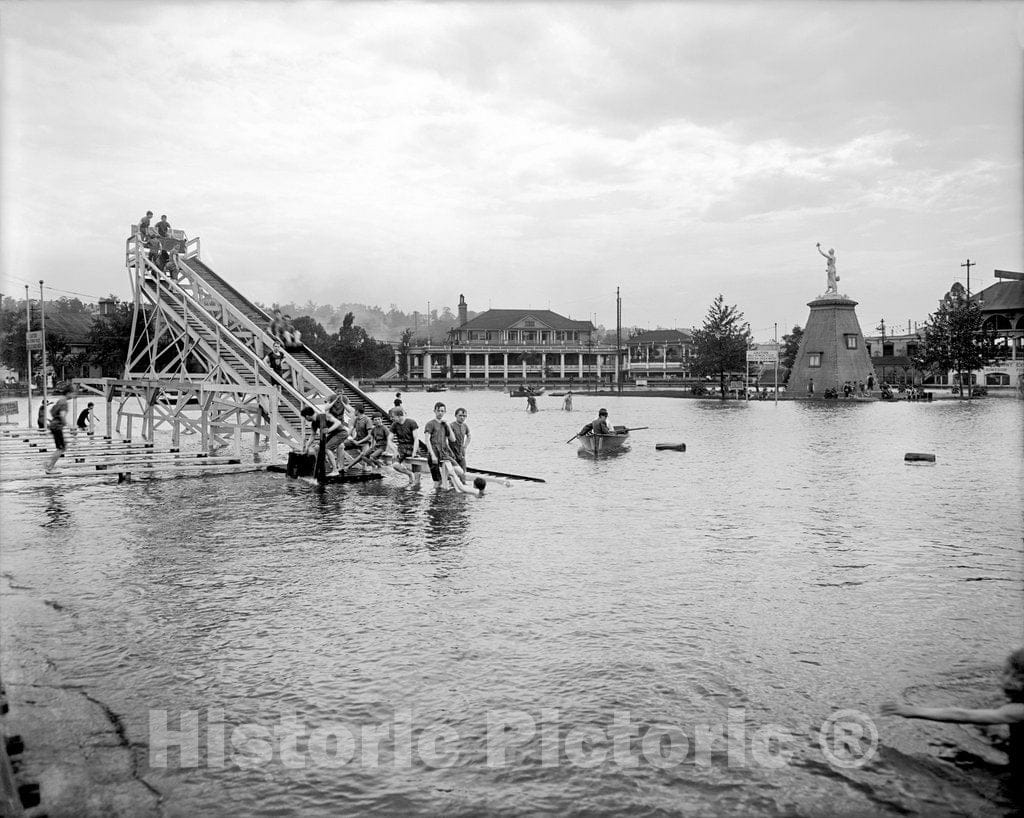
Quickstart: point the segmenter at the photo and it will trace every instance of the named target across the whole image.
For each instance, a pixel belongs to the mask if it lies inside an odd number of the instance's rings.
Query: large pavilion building
[[[606,380],[614,382],[616,367],[616,346],[599,343],[595,326],[588,320],[575,320],[548,310],[520,309],[490,309],[468,321],[468,304],[460,294],[459,325],[451,330],[444,344],[432,343],[412,348],[407,355],[407,371],[410,379],[438,379],[480,381]]]
[[[1019,389],[1024,382],[1024,280],[1011,279],[998,281],[971,297],[979,300],[985,320],[983,326],[985,330],[994,333],[997,352],[996,359],[983,369],[973,374],[974,382],[988,386],[1011,386]]]
[[[985,331],[995,334],[996,358],[985,367],[971,373],[971,384],[989,387],[1007,387],[1020,388],[1024,381],[1024,280],[1000,280],[970,297],[981,305]],[[956,372],[936,373],[921,372],[914,367],[913,360],[923,341],[923,330],[903,334],[891,333],[865,338],[875,373],[880,382],[949,386],[956,382]]]

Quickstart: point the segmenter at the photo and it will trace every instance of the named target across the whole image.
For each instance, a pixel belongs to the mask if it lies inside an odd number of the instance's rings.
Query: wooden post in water
[[[268,456],[272,462],[276,462],[277,458],[277,431],[279,420],[278,410],[280,399],[280,387],[275,387],[275,394],[271,396],[270,427],[268,438]]]
[[[144,410],[142,435],[144,439],[150,442],[154,441],[155,424],[154,413],[154,404],[159,388],[150,386],[145,389],[146,403]]]
[[[27,337],[26,338],[27,370],[28,400],[28,428],[33,429],[34,419],[32,413],[32,351],[29,347]],[[29,285],[25,284],[26,300],[26,334],[31,328],[31,320],[29,290]]]
[[[114,390],[112,385],[108,383],[105,388],[106,410],[106,437],[111,440],[113,436],[113,421],[112,417],[113,411],[112,407],[113,395]]]

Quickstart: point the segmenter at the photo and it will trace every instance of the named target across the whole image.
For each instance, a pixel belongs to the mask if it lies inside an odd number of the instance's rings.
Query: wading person
[[[402,409],[402,402],[401,398],[396,396],[393,402],[393,407],[388,412],[388,419],[389,423],[393,423],[396,421],[398,414],[397,410]]]
[[[573,400],[571,388],[566,394],[563,401],[563,410],[569,412],[573,411]]]
[[[1006,659],[1001,678],[1001,684],[1008,703],[988,708],[930,707],[913,706],[900,703],[887,702],[880,705],[880,715],[887,716],[891,715],[940,722],[982,725],[1009,725],[1009,741],[1008,750],[1010,795],[1018,811],[1024,810],[1024,647],[1015,651]]]
[[[395,419],[390,428],[390,432],[394,436],[397,452],[392,468],[409,477],[409,486],[420,486],[420,475],[413,469],[409,460],[413,455],[416,446],[418,425],[415,420],[405,417],[405,413],[401,406],[397,406],[392,410]]]
[[[311,433],[310,438],[304,448],[304,453],[309,453],[314,442],[325,441],[325,471],[329,474],[337,473],[339,455],[337,450],[344,442],[345,438],[343,434],[344,426],[338,419],[326,411],[317,412],[312,406],[304,406],[300,413],[305,419],[311,423]]]
[[[56,461],[64,456],[66,449],[66,444],[64,436],[64,430],[67,424],[68,403],[67,399],[70,389],[66,388],[62,390],[61,395],[51,408],[49,427],[53,437],[55,446],[55,451],[49,458],[45,468],[46,473],[50,474],[54,472]]]
[[[446,405],[442,402],[437,402],[434,407],[435,417],[424,426],[424,441],[427,452],[428,462],[432,478],[436,487],[440,487],[442,480],[441,462],[446,461],[454,460],[450,443],[454,441],[454,436],[444,418],[446,411]]]
[[[467,410],[461,407],[456,409],[455,414],[455,421],[450,424],[450,428],[454,439],[451,449],[456,463],[464,470],[466,469],[466,451],[470,442],[470,430],[466,422]]]
[[[94,426],[97,418],[94,412],[94,402],[89,402],[86,408],[79,413],[76,424],[79,431],[87,432],[90,436],[94,434]]]

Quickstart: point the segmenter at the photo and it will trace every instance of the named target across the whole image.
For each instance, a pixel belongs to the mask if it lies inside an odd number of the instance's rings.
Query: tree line
[[[48,301],[46,307],[46,346],[48,367],[56,379],[64,380],[79,376],[85,366],[98,367],[104,377],[121,377],[129,354],[133,313],[133,305],[116,301],[112,296],[107,314],[101,315],[98,305],[85,303],[76,298],[62,298]],[[353,312],[343,315],[337,331],[329,331],[312,317],[300,315],[293,323],[303,334],[303,341],[337,371],[352,377],[379,377],[392,367],[394,356],[392,345],[375,339],[357,323]],[[27,319],[25,301],[5,297],[0,308],[0,364],[18,373],[23,381],[27,376],[26,343]],[[39,303],[33,301],[30,305],[32,330],[40,329]],[[41,353],[36,351],[33,355],[33,373],[38,375],[41,365]],[[153,363],[160,369],[162,362],[158,360]],[[140,361],[139,365],[144,368],[149,362]]]

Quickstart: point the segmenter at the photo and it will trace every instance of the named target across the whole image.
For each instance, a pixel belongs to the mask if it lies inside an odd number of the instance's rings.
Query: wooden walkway
[[[52,473],[43,470],[54,450],[54,442],[51,433],[35,430],[16,429],[0,431],[0,482],[21,480],[42,481],[87,478],[123,482],[138,478],[164,478],[190,475],[231,474],[265,470],[265,465],[246,461],[239,457],[180,450],[174,447],[161,448],[147,442],[65,432],[67,447],[64,457],[58,460]]]

